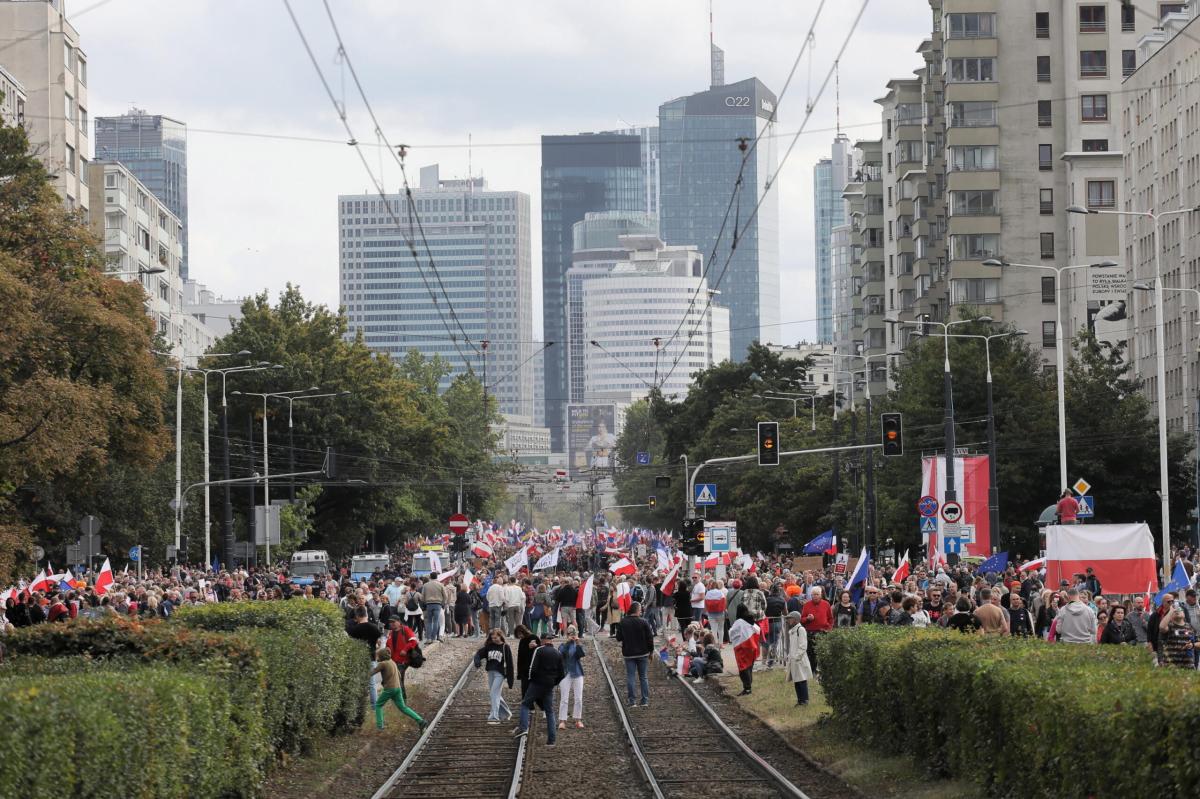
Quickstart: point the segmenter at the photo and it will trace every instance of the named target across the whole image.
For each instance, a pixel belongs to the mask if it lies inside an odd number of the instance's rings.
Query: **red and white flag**
[[[1147,584],[1146,591],[1143,598],[1143,610],[1148,613],[1153,609],[1153,581]]]
[[[464,565],[464,572],[462,581],[463,591],[469,591],[474,578],[474,576],[470,569]]]
[[[49,590],[54,583],[43,569],[27,587],[26,590],[30,593],[37,591]]]
[[[731,565],[732,561],[732,557],[730,553],[726,552],[724,553],[713,553],[706,557],[703,563],[703,567],[705,570],[717,568],[718,565],[725,566]]]
[[[1145,583],[1154,581],[1157,577],[1153,537],[1147,524],[1143,523],[1118,524],[1053,525],[1046,528],[1047,551],[1046,556],[1047,584],[1052,585],[1086,571],[1091,566],[1104,588],[1113,594],[1135,594]]]
[[[437,575],[436,579],[438,582],[445,583],[451,580],[458,571],[457,566],[447,571],[442,572]]]
[[[490,558],[495,554],[492,546],[484,541],[477,539],[473,544],[470,551],[476,556],[482,558]]]
[[[591,604],[593,591],[594,575],[590,575],[577,594],[576,605],[576,609],[589,609]]]
[[[758,639],[761,632],[759,627],[739,618],[730,626],[729,635],[729,641],[733,645],[736,663],[739,671],[752,667],[758,657],[759,651]]]
[[[902,583],[909,575],[911,571],[911,567],[909,559],[909,553],[907,549],[897,569],[892,577],[893,582]]]
[[[622,575],[637,573],[637,568],[635,564],[627,558],[623,557],[618,560],[609,566],[609,570],[615,575]]]
[[[665,576],[661,586],[661,591],[665,599],[675,593],[676,589],[677,576],[682,565],[682,561],[676,561],[675,563]]]
[[[98,596],[102,596],[108,592],[113,582],[113,577],[109,560],[106,558],[95,581],[94,590]]]
[[[623,612],[628,612],[632,604],[632,598],[630,586],[626,581],[617,582],[616,591],[616,602]]]
[[[1019,572],[1023,571],[1038,570],[1044,567],[1046,563],[1046,558],[1043,557],[1029,561],[1020,566],[1017,570]]]

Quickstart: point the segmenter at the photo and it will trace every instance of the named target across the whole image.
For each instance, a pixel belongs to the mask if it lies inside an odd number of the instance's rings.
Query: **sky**
[[[274,297],[291,281],[312,301],[337,306],[337,195],[367,191],[371,180],[347,138],[281,0],[100,0],[67,0],[89,62],[89,112],[93,117],[120,114],[135,106],[188,124],[190,275],[227,298],[267,291]],[[532,198],[535,338],[541,334],[539,190],[540,136],[655,124],[660,103],[708,88],[709,4],[703,0],[446,0],[434,3],[402,3],[397,0],[328,0],[348,53],[389,142],[409,144],[408,169],[414,182],[420,166],[440,162],[443,178],[482,174],[493,189],[524,191]],[[806,126],[773,189],[780,192],[781,326],[771,341],[788,343],[815,338],[812,167],[829,149],[836,127],[834,81],[816,98],[860,8],[862,0],[826,0],[811,43],[778,107],[780,156],[797,130]],[[915,51],[929,29],[930,11],[925,0],[871,0],[839,63],[841,127],[851,139],[879,137],[879,98],[888,79],[909,77],[923,62]],[[713,0],[714,41],[725,50],[726,83],[757,77],[779,95],[822,0]],[[291,0],[298,20],[359,142],[374,146],[378,138],[345,68],[321,0]],[[400,186],[399,169],[384,150],[364,146],[370,165],[390,192]]]

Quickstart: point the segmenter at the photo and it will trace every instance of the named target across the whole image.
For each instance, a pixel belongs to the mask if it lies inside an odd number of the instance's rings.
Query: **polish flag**
[[[471,548],[471,552],[478,557],[483,558],[491,558],[494,554],[493,546],[481,540],[476,540]]]
[[[1046,527],[1047,551],[1046,555],[1047,585],[1056,585],[1063,579],[1069,579],[1091,567],[1105,588],[1112,594],[1135,594],[1144,583],[1152,583],[1157,577],[1153,538],[1148,525],[1144,523],[1121,524],[1053,525]]]
[[[585,609],[589,608],[592,600],[594,575],[590,575],[577,595],[576,604],[576,609]]]
[[[53,584],[52,580],[43,569],[27,587],[26,591],[30,593],[37,591],[42,591],[49,590]]]
[[[12,598],[15,599],[17,595],[17,590],[11,586],[4,592],[0,594],[0,607],[6,606],[8,599]]]
[[[97,576],[94,587],[94,591],[98,596],[102,596],[108,592],[113,582],[113,577],[109,560],[107,557]]]
[[[632,604],[632,599],[630,585],[626,582],[622,581],[617,584],[616,589],[616,602],[623,612],[628,612]]]
[[[729,635],[729,641],[733,645],[736,664],[739,671],[752,667],[757,659],[759,652],[759,646],[758,639],[761,632],[759,627],[739,618],[730,626]]]
[[[623,557],[609,566],[609,570],[615,575],[622,575],[637,573],[637,568],[635,564],[627,558]]]
[[[665,598],[670,596],[675,593],[678,573],[682,564],[682,561],[677,561],[667,573],[661,586],[661,591]]]
[[[439,573],[436,578],[437,582],[445,583],[452,579],[458,571],[458,567],[456,567],[447,571]]]
[[[892,581],[898,583],[902,583],[909,575],[911,571],[911,567],[909,559],[909,552],[907,549],[896,571],[892,577]]]
[[[1149,582],[1147,586],[1145,594],[1143,598],[1143,610],[1148,613],[1153,609],[1153,589],[1152,591],[1153,582]]]
[[[703,564],[705,570],[717,568],[718,565],[727,566],[731,565],[732,559],[730,553],[713,553],[706,557]]]
[[[464,566],[464,573],[462,581],[463,591],[469,591],[474,578],[474,576],[470,569]]]
[[[1033,570],[1038,570],[1044,567],[1046,563],[1046,558],[1040,558],[1031,560],[1020,566],[1017,570],[1019,572]]]

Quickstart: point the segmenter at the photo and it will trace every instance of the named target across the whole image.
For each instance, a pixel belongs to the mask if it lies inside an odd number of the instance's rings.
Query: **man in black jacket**
[[[628,703],[631,707],[635,705],[634,683],[636,677],[639,683],[641,697],[640,706],[649,705],[649,689],[647,672],[649,657],[654,650],[654,638],[652,628],[641,616],[641,603],[634,602],[617,627],[617,639],[622,645],[622,655],[625,660]]]
[[[354,622],[346,624],[346,632],[352,638],[363,642],[369,652],[369,657],[372,662],[372,669],[375,665],[375,655],[378,643],[383,634],[383,630],[379,624],[369,621],[367,607],[359,605],[354,612]],[[372,707],[377,699],[377,690],[373,675],[369,677],[369,689]]]
[[[560,653],[553,644],[554,637],[553,633],[548,633],[540,639],[540,644],[533,654],[528,675],[529,683],[521,702],[518,727],[514,729],[513,734],[518,737],[528,734],[531,711],[535,704],[544,711],[547,722],[547,747],[553,747],[556,743],[556,723],[554,701],[554,688],[565,678],[565,671]]]

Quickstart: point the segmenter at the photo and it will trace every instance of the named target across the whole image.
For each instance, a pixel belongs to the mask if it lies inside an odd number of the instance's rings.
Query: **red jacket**
[[[401,625],[400,629],[395,631],[389,631],[386,646],[390,650],[393,662],[399,665],[407,665],[407,653],[418,645],[418,640],[413,630],[405,625]]]
[[[810,600],[804,604],[801,610],[802,623],[806,631],[810,633],[831,631],[833,627],[833,619],[831,607],[827,601],[822,600]]]

